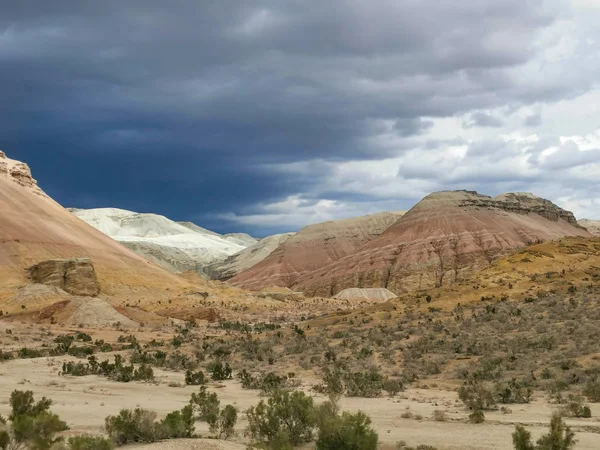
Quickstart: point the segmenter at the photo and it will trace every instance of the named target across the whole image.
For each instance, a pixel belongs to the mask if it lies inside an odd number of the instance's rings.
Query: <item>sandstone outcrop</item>
[[[400,218],[405,212],[385,212],[366,216],[342,220],[331,221],[310,225],[304,228],[284,242],[259,263],[246,270],[229,280],[231,284],[247,289],[258,290],[268,286],[274,286],[292,287],[300,277],[354,253],[357,249],[377,237]]]
[[[55,287],[59,288],[72,295],[79,296],[95,296],[99,295],[101,290],[94,267],[89,259],[81,258],[75,259],[59,259],[43,261],[29,268],[29,274],[33,282]]]
[[[428,195],[386,231],[351,254],[324,267],[306,274],[296,280],[292,287],[309,295],[332,296],[347,288],[384,287],[398,294],[416,289],[423,289],[457,280],[468,271],[488,265],[498,256],[519,247],[541,240],[553,239],[565,236],[590,236],[589,232],[577,224],[573,214],[558,207],[551,202],[528,193],[508,193],[494,198],[471,191],[443,191]]]

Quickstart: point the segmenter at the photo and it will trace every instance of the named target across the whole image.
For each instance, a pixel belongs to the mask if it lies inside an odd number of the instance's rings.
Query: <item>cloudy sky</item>
[[[309,223],[394,209],[407,209],[429,192],[444,189],[474,189],[493,196],[506,191],[531,191],[575,212],[578,217],[600,218],[600,19],[600,0],[188,0],[105,0],[97,3],[74,0],[0,0],[0,148],[13,158],[28,161],[43,188],[63,205],[85,208],[110,206],[163,214],[178,220],[191,220],[217,231],[245,231],[258,235],[297,229]]]

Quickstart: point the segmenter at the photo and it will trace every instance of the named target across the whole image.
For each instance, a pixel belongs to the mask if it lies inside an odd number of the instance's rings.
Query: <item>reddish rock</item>
[[[259,263],[244,271],[229,280],[231,284],[249,289],[258,290],[268,286],[292,287],[301,276],[316,270],[353,253],[360,247],[378,236],[401,217],[404,212],[385,212],[366,216],[349,219],[325,222],[307,226],[288,239]]]
[[[470,191],[444,191],[431,194],[426,197],[378,237],[363,245],[360,249],[321,268],[305,274],[294,281],[293,288],[308,295],[333,296],[345,288],[384,287],[397,294],[411,290],[449,283],[471,269],[485,266],[498,256],[511,250],[537,241],[558,238],[564,236],[591,236],[587,230],[578,225],[573,214],[560,208],[549,201],[527,193],[509,193],[493,198]]]

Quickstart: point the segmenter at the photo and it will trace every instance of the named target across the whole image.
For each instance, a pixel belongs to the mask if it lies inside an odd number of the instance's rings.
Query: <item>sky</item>
[[[409,208],[430,192],[447,189],[467,189],[494,196],[504,192],[527,191],[551,200],[582,218],[600,218],[600,11],[600,0],[244,0],[179,0],[105,0],[97,3],[74,0],[0,0],[0,148],[11,158],[27,162],[44,190],[66,207],[112,207],[162,214],[176,220],[189,220],[219,232],[247,232],[257,236],[299,229],[309,223]]]

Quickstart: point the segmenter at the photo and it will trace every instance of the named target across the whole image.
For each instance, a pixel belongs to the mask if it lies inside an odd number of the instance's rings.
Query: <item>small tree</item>
[[[320,423],[316,445],[316,450],[338,450],[342,449],[355,450],[376,450],[378,442],[378,434],[370,427],[371,419],[360,411],[354,414],[345,411],[341,416],[333,415],[320,421]]]
[[[227,404],[221,411],[219,415],[219,430],[218,437],[221,439],[227,439],[231,437],[235,432],[235,425],[237,421],[237,410],[234,406]]]
[[[531,442],[531,434],[522,426],[517,426],[513,436],[513,444],[516,450],[569,450],[574,449],[576,442],[574,433],[571,430],[564,422],[560,414],[555,413],[551,419],[549,433],[539,438],[535,445]]]
[[[216,432],[218,429],[218,423],[220,411],[220,401],[217,394],[208,391],[205,386],[202,385],[198,393],[193,393],[190,400],[190,404],[194,410],[198,410],[198,419],[207,422],[209,425],[210,432]]]
[[[269,448],[286,448],[290,446],[296,446],[312,440],[312,431],[315,424],[315,417],[313,399],[300,391],[274,391],[266,404],[262,399],[257,406],[250,407],[247,412],[248,424],[247,434],[253,439]]]

